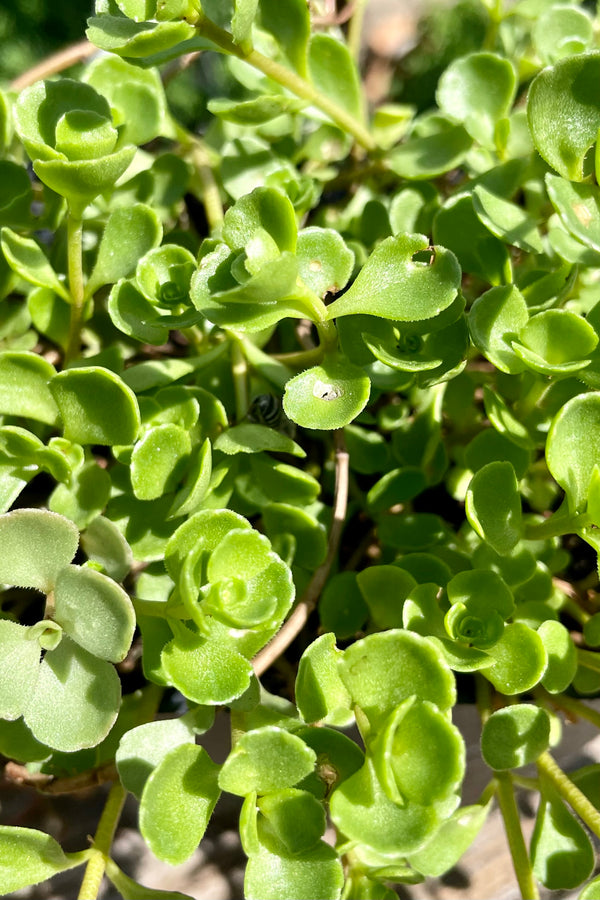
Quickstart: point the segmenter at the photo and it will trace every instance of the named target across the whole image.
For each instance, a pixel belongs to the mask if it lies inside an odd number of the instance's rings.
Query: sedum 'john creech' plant
[[[445,873],[473,842],[495,800],[502,811],[522,897],[584,885],[580,898],[600,897],[590,832],[600,838],[599,765],[566,775],[553,759],[562,713],[600,723],[590,699],[600,693],[600,606],[596,552],[600,549],[600,60],[598,24],[584,6],[546,0],[471,3],[485,26],[480,48],[454,52],[436,87],[435,106],[407,104],[396,86],[384,104],[368,110],[357,65],[364,1],[345,27],[312,16],[305,0],[99,0],[87,34],[96,55],[71,79],[48,64],[48,78],[0,94],[0,748],[7,777],[54,792],[113,782],[95,839],[68,853],[41,830],[0,825],[0,893],[9,893],[75,866],[85,866],[80,897],[96,898],[105,873],[124,898],[184,896],[140,886],[110,858],[111,840],[127,791],[138,797],[140,832],[155,856],[176,866],[195,852],[222,792],[240,797],[240,836],[248,860],[244,893],[251,898],[393,899],[395,885]],[[466,747],[451,717],[457,699],[477,700],[490,782],[474,805],[460,804]],[[538,770],[524,781],[541,795],[530,847],[521,834],[514,793],[527,763]],[[231,721],[231,743],[217,763],[201,744],[220,707]]]

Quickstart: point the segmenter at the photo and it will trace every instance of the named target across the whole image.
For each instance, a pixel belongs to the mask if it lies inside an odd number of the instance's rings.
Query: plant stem
[[[106,868],[106,862],[126,797],[126,791],[118,781],[111,787],[93,842],[94,853],[87,865],[79,894],[77,900],[96,900]]]
[[[69,288],[71,296],[71,314],[67,347],[65,353],[65,364],[78,357],[80,352],[80,337],[84,298],[84,287],[82,249],[83,224],[81,219],[69,212],[67,219],[68,239],[68,272]]]
[[[539,896],[538,888],[532,870],[528,853],[521,829],[518,810],[516,804],[511,776],[509,772],[500,772],[496,774],[498,800],[503,819],[516,877],[523,900],[538,900]]]
[[[545,703],[588,721],[600,729],[600,711],[598,711],[575,698],[564,695],[552,695],[540,689],[536,689],[536,693],[542,697]]]
[[[301,599],[289,618],[271,642],[256,655],[253,661],[253,668],[257,676],[262,675],[286,649],[303,628],[316,604],[326,582],[338,549],[345,520],[348,500],[349,466],[349,457],[343,439],[343,429],[334,432],[335,448],[335,470],[336,476],[333,509],[333,518],[329,536],[327,556],[323,563],[316,570]]]
[[[248,371],[247,362],[243,350],[243,344],[233,332],[227,332],[231,342],[231,352],[232,372],[236,405],[236,419],[238,423],[245,417],[248,411],[249,404],[248,385]]]
[[[525,526],[524,534],[525,540],[539,540],[573,533],[591,523],[588,513],[581,513],[579,514],[568,515],[562,514],[549,516],[551,517],[539,524]]]
[[[206,146],[202,140],[182,127],[174,118],[172,124],[178,140],[184,151],[188,151],[193,164],[195,177],[191,187],[195,187],[194,181],[197,181],[197,193],[204,206],[208,224],[211,231],[220,229],[223,222],[224,213],[220,190],[214,175],[210,154]]]
[[[356,142],[371,152],[377,149],[376,143],[364,125],[336,103],[332,101],[308,81],[291,70],[253,49],[247,52],[233,40],[232,36],[209,19],[203,17],[197,26],[198,32],[204,37],[210,40],[228,54],[236,56],[262,72],[299,97],[308,101],[330,117],[340,128],[354,137]]]
[[[347,40],[348,48],[353,58],[358,62],[360,57],[362,32],[364,16],[368,0],[355,0],[353,13],[349,23]]]
[[[578,647],[577,650],[578,663],[586,668],[596,672],[600,672],[600,655],[598,652],[586,650]]]
[[[600,813],[559,766],[547,750],[538,758],[537,763],[538,770],[543,773],[558,791],[563,799],[567,801],[571,807],[596,836],[600,838]]]

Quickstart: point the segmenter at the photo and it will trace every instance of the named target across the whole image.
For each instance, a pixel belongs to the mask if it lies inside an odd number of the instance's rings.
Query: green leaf
[[[482,539],[488,542],[496,552],[502,555],[513,550],[521,537],[521,501],[516,477],[512,464],[508,462],[494,461],[484,466],[474,475],[469,485],[465,500],[465,511],[469,522]]]
[[[372,760],[368,756],[362,768],[341,783],[332,794],[330,804],[331,817],[337,828],[350,840],[374,849],[379,853],[396,856],[409,854],[419,849],[432,837],[440,823],[435,807],[409,803],[403,806],[393,803],[386,795],[376,776]]]
[[[347,46],[328,34],[318,33],[312,35],[308,48],[308,67],[310,79],[315,87],[330,100],[335,103],[357,120],[362,119],[362,102],[360,82],[356,66]]]
[[[56,424],[58,412],[57,407],[47,383],[57,374],[55,368],[42,357],[25,351],[2,351],[0,355],[0,414],[29,418],[51,425]]]
[[[0,516],[0,543],[3,549],[0,559],[0,581],[22,587],[31,587],[47,593],[53,589],[59,572],[71,562],[77,550],[79,539],[78,530],[72,522],[62,516],[43,509],[18,509]]]
[[[252,25],[258,9],[258,0],[234,0],[234,12],[231,22],[231,31],[235,42],[240,44],[249,39],[251,35]]]
[[[37,330],[48,337],[64,350],[68,344],[70,324],[70,306],[60,297],[48,288],[39,287],[33,289],[29,294],[27,300],[27,307],[33,324]]]
[[[308,723],[323,722],[339,727],[344,727],[352,723],[354,717],[351,708],[351,696],[342,681],[338,669],[341,653],[335,646],[335,636],[331,633],[325,633],[312,642],[304,652],[299,662],[295,688],[296,703],[303,720]]]
[[[139,799],[149,776],[156,767],[171,750],[182,744],[194,744],[194,733],[189,723],[183,718],[151,722],[137,726],[126,733],[121,739],[115,760],[121,781],[124,787]]]
[[[410,136],[406,142],[387,153],[387,164],[394,173],[401,177],[409,179],[432,179],[451,171],[462,163],[472,145],[472,138],[463,126],[454,124],[447,119],[439,118],[436,129],[422,135]]]
[[[0,620],[0,636],[2,651],[0,666],[0,718],[12,721],[18,719],[22,714],[30,695],[34,691],[38,673],[41,650],[39,643],[32,636],[28,627],[6,620]]]
[[[232,749],[219,774],[219,785],[221,789],[240,796],[245,796],[253,791],[263,794],[293,786],[313,771],[316,759],[315,752],[299,738],[280,727],[274,726],[266,726],[243,734]]]
[[[187,465],[191,451],[191,440],[188,432],[178,425],[168,423],[148,429],[139,441],[135,444],[131,458],[131,481],[134,494],[139,500],[153,500],[176,488],[181,479]]]
[[[339,639],[350,638],[357,634],[363,627],[369,615],[369,610],[357,583],[357,577],[355,572],[340,572],[329,579],[321,595],[319,602],[319,612],[322,629],[326,632],[333,632]]]
[[[428,240],[424,235],[410,234],[387,238],[379,243],[363,267],[349,290],[328,306],[328,319],[359,313],[402,321],[418,321],[431,318],[450,306],[458,293],[461,275],[459,265],[453,253],[441,247],[430,248]],[[427,259],[417,258],[423,250]]]
[[[279,116],[289,113],[295,114],[301,110],[305,104],[301,101],[291,97],[277,94],[259,95],[251,100],[241,101],[222,99],[212,99],[208,101],[207,108],[212,114],[225,121],[247,126],[255,126],[266,123]]]
[[[133,555],[130,547],[120,531],[110,520],[102,516],[97,516],[87,527],[81,536],[81,545],[88,558],[93,561],[100,563],[110,578],[118,582],[122,581],[133,565]]]
[[[369,748],[380,783],[389,799],[400,805],[411,803],[427,806],[446,800],[459,789],[464,774],[465,762],[465,746],[459,731],[437,707],[428,701],[420,701],[411,696],[398,706],[385,721]]]
[[[59,873],[84,863],[91,851],[85,851],[81,853],[65,854],[56,840],[49,835],[33,829],[23,827],[0,825],[0,891],[3,895],[44,881]]]
[[[444,72],[439,82],[436,95],[438,105],[443,112],[461,122],[472,137],[481,144],[490,149],[495,149],[497,145],[497,126],[510,113],[517,86],[516,74],[512,62],[494,53],[482,52],[469,54],[453,61]]]
[[[137,401],[134,394],[116,374],[100,366],[90,366],[59,372],[50,383],[50,390],[58,407],[64,426],[65,438],[80,444],[127,445],[134,442],[140,426],[140,416]]]
[[[597,900],[600,895],[600,876],[597,876],[585,886],[578,896],[578,900]]]
[[[17,234],[8,227],[3,227],[0,233],[2,250],[7,261],[13,270],[21,277],[28,282],[35,285],[48,288],[64,299],[67,303],[71,303],[71,297],[65,286],[59,279],[47,258],[37,243],[32,239]]]
[[[537,632],[544,644],[548,658],[548,664],[542,680],[543,687],[550,693],[560,693],[566,690],[575,676],[577,669],[577,652],[569,631],[559,622],[548,619],[539,626]]]
[[[511,265],[507,247],[485,227],[475,212],[472,197],[468,195],[450,197],[435,217],[433,227],[434,240],[454,253],[462,269],[494,285],[504,284],[511,281]]]
[[[367,605],[371,620],[376,627],[382,631],[391,628],[397,628],[403,625],[402,613],[404,601],[416,585],[416,581],[412,574],[395,565],[377,565],[365,569],[357,574],[356,578],[358,587]],[[429,569],[427,580],[434,580],[432,571]]]
[[[260,823],[263,827],[263,840],[271,833],[275,836],[277,843],[282,843],[290,854],[305,854],[317,845],[326,828],[325,811],[322,804],[308,791],[291,788],[269,793],[259,799],[257,804],[260,814],[265,818]]]
[[[138,145],[146,144],[165,133],[167,113],[166,101],[159,73],[156,69],[145,69],[128,63],[124,60],[113,55],[96,57],[85,71],[85,81],[91,85],[110,102],[114,124],[120,127],[120,141]]]
[[[598,442],[600,438],[600,393],[591,393],[577,395],[565,403],[555,417],[549,430],[546,448],[546,459],[549,470],[561,487],[566,491],[571,513],[584,511],[588,492],[594,469],[600,462],[597,452]]]
[[[96,746],[108,733],[115,721],[118,713],[121,693],[119,679],[114,667],[107,662],[96,658],[68,638],[64,636],[57,648],[47,651],[41,664],[35,692],[30,698],[24,713],[25,722],[39,741],[64,752],[73,752],[83,748]]]
[[[169,328],[167,324],[161,323],[161,316],[150,302],[137,288],[134,283],[128,280],[121,280],[111,288],[108,303],[108,311],[114,325],[123,333],[140,341],[155,345],[159,345],[165,343],[168,337]]]
[[[187,699],[203,705],[219,705],[230,702],[244,693],[250,684],[252,669],[248,660],[226,641],[224,634],[218,634],[216,638],[209,640],[200,637],[188,629],[178,629],[177,636],[167,644],[161,655],[162,664],[165,674]]]
[[[263,519],[266,532],[272,541],[286,534],[293,536],[295,545],[294,562],[313,571],[325,558],[327,550],[327,539],[324,526],[319,522],[306,510],[285,503],[272,503],[263,510]]]
[[[308,7],[303,0],[259,0],[262,28],[271,33],[294,69],[302,76],[306,75],[307,55],[307,46],[310,35],[311,27]]]
[[[593,43],[593,22],[586,10],[566,4],[562,5],[554,4],[545,10],[535,23],[532,34],[536,50],[545,65],[552,64],[563,58],[582,53],[588,49]]]
[[[121,16],[104,14],[89,19],[86,34],[89,41],[101,49],[135,59],[139,59],[163,52],[175,47],[181,42],[192,39],[195,35],[195,28],[184,21],[163,22],[157,23],[145,21],[135,22]],[[209,42],[203,41],[203,48],[214,46]]]
[[[582,182],[585,176],[584,163],[587,152],[596,141],[600,123],[600,105],[593,87],[600,75],[600,52],[596,51],[570,57],[542,70],[533,81],[529,90],[527,111],[530,128],[535,146],[543,159],[565,178],[571,181]]]
[[[543,642],[536,632],[523,623],[517,622],[505,626],[502,636],[489,651],[494,660],[494,665],[485,669],[485,674],[500,693],[507,695],[523,693],[539,683],[545,672],[547,664],[547,656]]]
[[[239,453],[259,453],[263,451],[286,453],[299,457],[303,457],[307,454],[300,446],[287,435],[264,425],[249,423],[243,423],[229,428],[220,435],[214,442],[214,449],[232,455]]]
[[[247,900],[286,900],[291,896],[300,900],[313,900],[317,897],[323,900],[339,900],[344,882],[344,876],[342,866],[336,851],[322,841],[317,847],[297,857],[273,853],[263,846],[257,854],[250,857],[246,869],[244,884],[244,893]]]
[[[347,425],[357,417],[369,400],[370,382],[363,370],[341,357],[336,356],[295,376],[287,382],[283,400],[284,411],[290,419],[303,427],[324,430],[332,430]]]
[[[55,618],[71,638],[95,656],[117,663],[124,659],[131,644],[135,628],[135,615],[130,598],[121,587],[105,575],[91,569],[71,565],[63,568],[59,573],[54,586],[55,602]]]
[[[539,755],[548,749],[550,738],[550,718],[547,711],[531,704],[517,704],[493,712],[484,724],[481,739],[481,749],[484,760],[492,769],[501,770],[516,768],[535,762]]]
[[[526,252],[541,254],[544,250],[540,235],[534,220],[519,206],[491,192],[484,185],[480,184],[474,188],[472,195],[475,212],[485,226],[497,237],[509,244],[513,245]]]
[[[517,340],[512,341],[513,351],[530,367],[544,375],[568,374],[577,370],[588,364],[589,360],[584,358],[594,350],[598,342],[598,335],[589,323],[580,316],[567,310],[559,310],[552,309],[540,312],[531,318],[521,330]]]
[[[516,374],[523,371],[525,365],[516,355],[512,347],[512,340],[528,322],[529,314],[526,302],[515,285],[506,285],[492,288],[476,299],[469,313],[468,319],[470,332],[474,343],[501,372]]]
[[[595,853],[588,835],[581,825],[570,812],[556,791],[548,785],[544,785],[540,804],[532,837],[530,850],[534,874],[544,886],[552,890],[569,890],[575,888],[589,877],[593,871]]]
[[[187,558],[194,551],[199,551],[199,544],[206,551],[207,555],[214,550],[229,531],[233,529],[251,529],[250,523],[240,515],[230,510],[202,510],[190,517],[175,531],[166,546],[164,557],[166,568],[173,581],[177,582]]]
[[[486,820],[491,808],[491,802],[484,805],[478,804],[459,808],[443,823],[430,842],[415,853],[410,854],[409,859],[410,864],[425,876],[439,877],[455,865],[463,854],[471,845],[479,833]]]
[[[84,529],[87,525],[103,511],[109,499],[111,488],[111,481],[108,472],[97,465],[95,461],[86,462],[83,467],[73,474],[68,488],[66,484],[58,485],[49,498],[49,507],[52,511],[60,514],[72,520],[80,529]]]
[[[597,185],[585,183],[574,183],[563,178],[547,173],[545,180],[549,197],[564,226],[570,234],[587,247],[600,253],[600,192]]]
[[[338,231],[328,228],[309,227],[301,230],[298,234],[296,252],[298,260],[300,278],[312,291],[322,298],[328,293],[336,294],[345,287],[352,273],[354,265],[354,253],[348,247]]]
[[[86,288],[86,295],[91,296],[101,285],[114,283],[132,274],[140,258],[147,252],[159,244],[162,236],[162,227],[157,215],[151,208],[143,204],[136,204],[127,208],[116,208],[110,215],[103,232],[95,265]]]
[[[365,712],[373,729],[377,729],[387,717],[401,702],[414,695],[420,699],[432,702],[443,711],[448,709],[455,703],[455,685],[453,675],[436,646],[425,638],[411,632],[399,630],[390,630],[383,633],[370,635],[352,644],[344,653],[340,668],[340,675],[355,704]]]
[[[171,518],[189,514],[196,511],[209,490],[212,471],[212,460],[210,440],[207,438],[200,447],[193,451],[192,460],[183,486],[174,499],[169,516]]]
[[[253,242],[260,242],[262,233],[266,233],[274,242],[279,252],[289,251],[294,252],[296,245],[296,219],[293,207],[287,196],[279,190],[266,187],[260,187],[240,198],[225,214],[222,232],[223,239],[233,250],[246,249],[249,259],[253,258]]]
[[[172,865],[179,865],[190,857],[202,839],[220,793],[217,778],[219,768],[202,747],[186,743],[173,748],[161,761],[149,776],[144,787],[140,804],[140,831],[153,853],[160,859]]]

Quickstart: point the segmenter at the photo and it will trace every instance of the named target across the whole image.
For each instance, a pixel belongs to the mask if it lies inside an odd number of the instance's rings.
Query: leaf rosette
[[[79,216],[85,208],[98,194],[112,186],[128,167],[137,149],[132,145],[123,143],[120,129],[114,125],[108,101],[91,86],[71,79],[63,79],[55,82],[45,81],[36,83],[22,92],[14,107],[15,128],[33,164],[34,170],[41,181],[57,193],[66,198],[73,212]]]

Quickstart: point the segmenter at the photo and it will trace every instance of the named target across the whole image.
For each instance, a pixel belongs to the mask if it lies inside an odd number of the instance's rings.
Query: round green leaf
[[[242,423],[228,429],[218,436],[214,443],[214,448],[229,455],[240,453],[259,453],[263,451],[286,453],[303,458],[307,454],[300,446],[287,435],[261,424],[249,423]]]
[[[324,430],[332,430],[349,424],[363,409],[369,400],[370,382],[363,370],[340,357],[336,357],[295,376],[287,382],[283,400],[284,411],[290,419],[303,427]]]
[[[322,627],[325,632],[333,632],[339,638],[348,638],[354,636],[363,626],[368,616],[369,611],[362,594],[357,584],[356,572],[341,572],[329,579],[319,601],[319,613]]]
[[[150,774],[168,753],[180,744],[194,744],[193,728],[182,718],[148,722],[131,729],[121,739],[115,760],[121,781],[124,787],[140,799],[143,789]]]
[[[361,120],[363,114],[360,81],[357,69],[351,54],[346,45],[329,34],[317,33],[310,38],[308,50],[308,65],[311,81],[316,88],[356,119]]]
[[[515,246],[526,252],[541,254],[544,250],[540,235],[534,219],[527,214],[521,207],[493,193],[482,184],[478,184],[474,189],[472,195],[475,212],[482,222],[494,235],[507,243]]]
[[[550,693],[563,693],[571,683],[577,671],[577,651],[570,634],[567,628],[559,622],[547,618],[536,631],[544,643],[549,663],[542,679],[542,686]]]
[[[429,700],[443,711],[449,709],[455,703],[455,686],[453,674],[436,646],[424,637],[408,631],[390,630],[384,633],[373,634],[356,642],[345,651],[340,666],[340,675],[353,700],[367,715],[373,728],[377,729],[384,719],[404,700],[414,695],[423,700]]]
[[[584,160],[589,149],[596,141],[600,123],[600,104],[594,87],[600,76],[600,51],[570,57],[559,61],[552,67],[545,68],[536,76],[529,90],[527,113],[532,136],[536,148],[545,161],[567,180],[580,182],[585,179]]]
[[[459,290],[461,275],[460,267],[453,253],[442,247],[430,247],[427,237],[417,234],[407,234],[387,238],[378,244],[349,290],[327,307],[329,319],[356,313],[367,314],[400,321],[419,321],[433,317],[451,305]],[[415,258],[424,251],[427,259]]]
[[[442,875],[455,865],[463,854],[472,844],[485,822],[492,804],[488,802],[486,806],[478,804],[459,808],[443,823],[430,842],[415,853],[410,854],[409,861],[411,865],[424,875],[436,877]]]
[[[539,683],[545,672],[548,659],[544,645],[538,634],[523,623],[517,622],[505,626],[502,636],[489,651],[494,660],[494,665],[485,669],[485,674],[500,693],[508,695],[523,693]]]
[[[122,534],[113,522],[102,516],[97,516],[88,526],[81,536],[81,546],[89,559],[100,563],[110,578],[118,582],[122,581],[133,565],[133,555],[130,547]]]
[[[473,142],[472,138],[463,126],[455,124],[449,119],[439,116],[436,123],[437,127],[430,133],[411,135],[406,142],[388,152],[386,162],[393,172],[406,179],[426,179],[435,178],[460,166],[471,148]]]
[[[244,883],[244,893],[247,900],[281,900],[285,897],[292,896],[298,900],[312,900],[316,897],[326,900],[339,900],[344,881],[344,875],[341,862],[336,851],[322,841],[317,847],[297,857],[272,853],[263,846],[257,855],[252,855],[247,864]]]
[[[75,641],[95,656],[115,662],[124,659],[131,644],[135,628],[135,615],[131,601],[125,591],[110,578],[92,569],[70,565],[59,571],[54,588],[56,620]]]
[[[191,856],[202,838],[220,794],[217,778],[219,768],[202,747],[189,743],[184,743],[173,748],[161,761],[149,776],[144,787],[140,804],[140,831],[153,853],[160,859],[172,865],[179,865]]]
[[[323,297],[328,293],[336,294],[345,287],[352,273],[354,265],[354,254],[347,246],[339,232],[328,228],[308,227],[298,233],[296,253],[298,259],[300,279],[318,296]]]
[[[253,791],[263,794],[293,786],[313,771],[317,755],[301,739],[277,726],[266,726],[245,733],[238,740],[224,764],[219,775],[219,785],[224,790],[240,796],[245,796]]]
[[[252,669],[248,660],[226,641],[224,633],[217,635],[216,639],[208,640],[200,637],[187,629],[178,630],[177,637],[167,644],[161,654],[162,665],[166,675],[188,700],[205,705],[218,705],[230,702],[244,693],[250,684]]]
[[[78,530],[72,522],[60,515],[41,509],[18,509],[0,516],[0,543],[2,550],[0,557],[0,581],[18,586],[35,588],[47,593],[53,589],[58,573],[71,562],[77,550],[79,539]]]
[[[550,719],[548,713],[542,708],[529,704],[518,704],[495,711],[484,724],[481,739],[481,749],[484,760],[494,770],[504,770],[521,767],[535,761],[539,755],[548,749],[550,737]]]
[[[358,587],[367,605],[371,619],[375,626],[382,631],[391,628],[403,627],[402,615],[403,605],[405,599],[416,585],[415,578],[402,568],[394,565],[377,565],[365,569],[357,574],[356,578]],[[427,580],[435,580],[428,577]]]
[[[138,433],[140,425],[140,415],[135,393],[114,373],[97,365],[62,371],[50,381],[50,389],[58,407],[64,426],[65,438],[80,444],[125,445],[132,444]]]
[[[546,445],[546,460],[550,472],[567,494],[571,512],[580,512],[584,510],[590,484],[595,466],[600,464],[598,449],[600,445],[600,393],[590,392],[572,398],[564,404],[554,419],[550,428]]]
[[[576,55],[585,51],[593,42],[594,32],[592,19],[584,9],[566,3],[563,5],[554,3],[545,10],[536,22],[532,32],[535,47],[544,64],[552,64],[562,58]]]
[[[494,287],[476,299],[469,313],[468,320],[470,332],[474,343],[500,371],[512,374],[516,374],[523,371],[525,365],[517,358],[510,342],[528,322],[529,316],[527,305],[522,295],[513,284]]]
[[[252,248],[248,246],[249,242],[260,240],[261,233],[265,232],[271,238],[279,252],[288,251],[294,252],[296,245],[296,218],[292,204],[285,194],[273,188],[260,187],[242,197],[226,211],[222,232],[223,240],[234,250],[247,248],[246,252],[251,256]]]
[[[439,819],[434,806],[426,806],[410,803],[400,806],[389,799],[377,779],[372,760],[368,756],[362,768],[341,783],[332,794],[330,804],[331,817],[335,825],[348,839],[375,849],[379,853],[397,856],[408,854],[419,849],[437,830]]]
[[[121,693],[119,678],[113,666],[104,660],[98,659],[64,635],[58,647],[47,652],[41,664],[35,692],[30,698],[24,713],[25,722],[39,741],[62,752],[72,752],[83,748],[96,746],[108,733],[115,721],[118,713]]]
[[[459,732],[442,712],[432,703],[408,698],[391,713],[371,746],[374,764],[380,782],[389,799],[402,805],[406,802],[427,806],[446,799],[458,789],[464,775],[465,759],[464,743]]]
[[[15,272],[28,282],[37,286],[48,288],[61,297],[68,303],[72,302],[69,293],[54,271],[49,261],[37,243],[32,239],[24,237],[5,227],[1,233],[2,250],[7,262]]]
[[[498,122],[508,116],[514,99],[517,83],[516,74],[511,61],[493,53],[481,52],[467,55],[453,61],[444,72],[439,82],[436,96],[438,104],[442,111],[461,122],[472,137],[484,146],[494,150],[496,143],[496,130]]]
[[[482,539],[488,542],[498,554],[509,553],[519,541],[521,529],[521,501],[515,472],[510,462],[495,461],[489,463],[478,470],[471,480],[465,499],[465,511],[469,522]]]
[[[585,183],[575,183],[563,178],[547,173],[545,181],[550,199],[564,226],[571,235],[586,246],[600,253],[600,192],[597,185]]]
[[[57,422],[57,406],[47,383],[57,374],[55,368],[42,357],[30,352],[20,351],[2,351],[0,355],[0,414],[29,418],[52,425]]]

